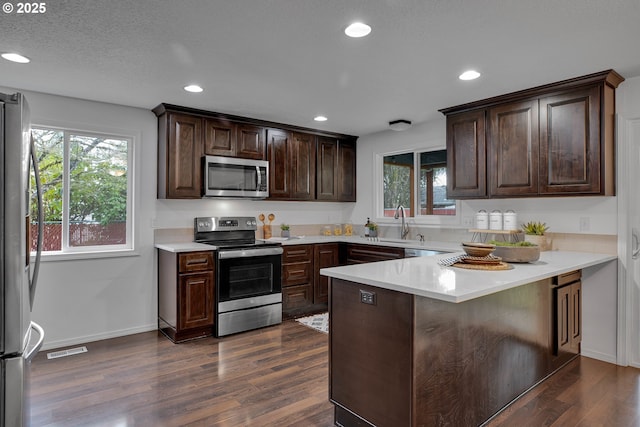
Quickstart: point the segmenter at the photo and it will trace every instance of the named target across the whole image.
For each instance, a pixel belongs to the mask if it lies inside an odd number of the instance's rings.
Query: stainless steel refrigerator
[[[27,400],[27,391],[30,361],[42,346],[44,335],[42,328],[30,320],[39,267],[42,235],[42,204],[36,158],[31,137],[29,109],[24,96],[18,93],[8,95],[0,93],[0,301],[0,427],[23,427],[29,424],[29,406]],[[30,181],[32,167],[35,175],[36,188],[33,192],[38,202],[37,217],[38,227],[36,255],[32,257],[30,247],[30,225],[32,221],[30,207],[32,196]]]

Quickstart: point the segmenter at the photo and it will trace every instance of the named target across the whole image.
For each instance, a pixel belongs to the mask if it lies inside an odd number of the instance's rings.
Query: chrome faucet
[[[405,208],[401,205],[398,205],[398,206],[394,215],[394,219],[399,219],[397,218],[401,217],[401,229],[400,231],[401,239],[404,240],[406,239],[408,234],[409,234],[409,228],[406,222]]]

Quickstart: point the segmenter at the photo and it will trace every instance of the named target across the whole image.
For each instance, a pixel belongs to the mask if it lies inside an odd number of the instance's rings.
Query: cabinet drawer
[[[575,271],[569,272],[555,277],[556,284],[557,286],[561,286],[572,283],[581,279],[581,270],[577,270]]]
[[[283,311],[301,308],[303,308],[313,303],[313,286],[309,284],[286,287],[282,289],[283,307]]]
[[[282,281],[283,286],[300,285],[298,284],[312,283],[313,275],[313,266],[311,262],[301,262],[297,263],[287,264],[282,266],[282,270],[283,274]]]
[[[404,258],[404,249],[400,248],[382,247],[378,247],[366,245],[349,245],[347,249],[347,263],[351,264],[372,262]]]
[[[208,270],[212,270],[214,265],[213,256],[213,252],[209,251],[204,251],[202,252],[191,252],[179,254],[179,272],[182,273]]]
[[[313,245],[296,245],[294,246],[283,246],[283,254],[282,263],[284,264],[298,262],[311,262],[313,258]]]

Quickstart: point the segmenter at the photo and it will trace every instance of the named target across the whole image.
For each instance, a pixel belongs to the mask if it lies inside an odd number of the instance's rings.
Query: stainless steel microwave
[[[265,198],[269,196],[269,187],[268,183],[269,171],[268,161],[259,160],[214,156],[204,156],[204,197],[243,198]]]

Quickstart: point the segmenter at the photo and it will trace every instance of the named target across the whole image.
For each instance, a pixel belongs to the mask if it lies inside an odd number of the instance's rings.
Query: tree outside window
[[[439,215],[456,216],[456,201],[447,198],[446,189],[447,170],[446,163],[446,149],[426,152],[412,152],[383,156],[383,217],[393,217],[398,206],[403,205],[407,216],[424,216]],[[418,170],[418,179],[414,178],[416,166]],[[419,210],[414,212],[414,206]]]
[[[127,138],[55,129],[34,128],[32,132],[37,153],[43,192],[44,235],[43,251],[62,251],[80,248],[101,247],[124,248],[130,246],[128,219],[130,215],[130,196],[131,179],[129,169],[132,140]],[[32,232],[32,249],[35,249],[36,232]],[[36,212],[35,197],[32,197],[32,212]],[[32,189],[36,188],[32,176]]]

